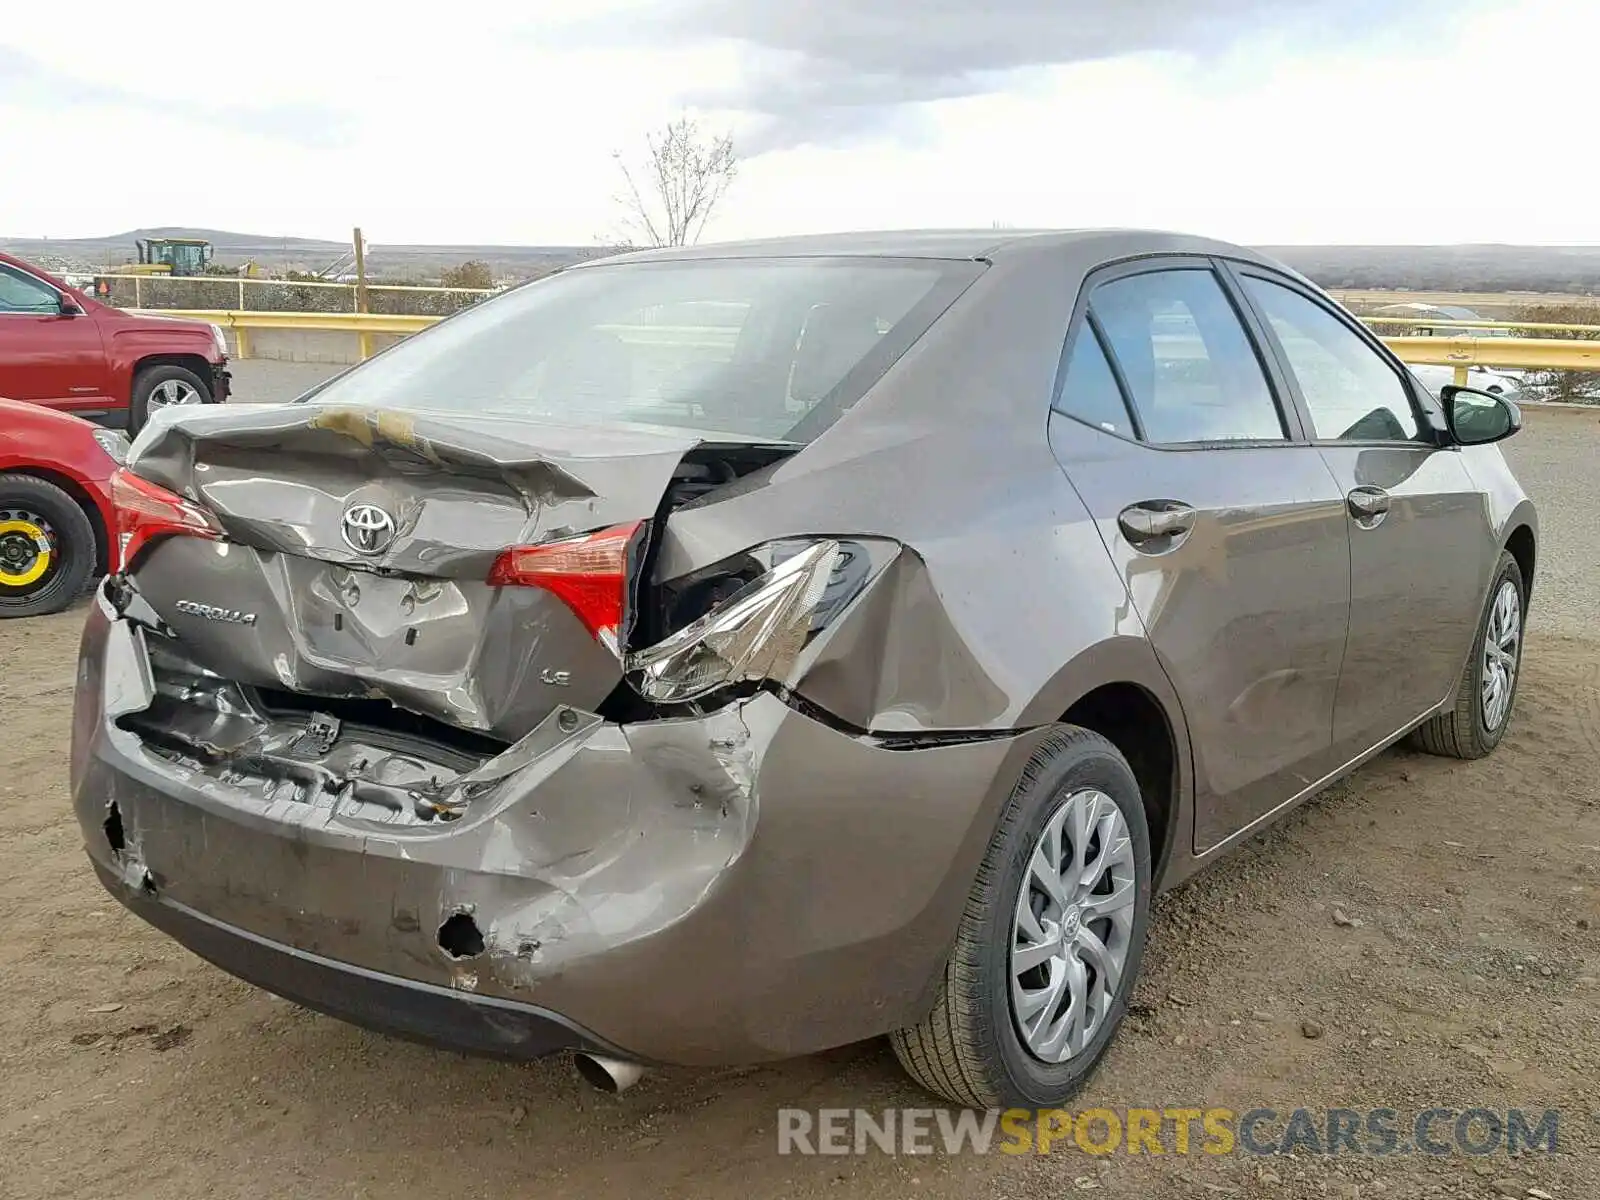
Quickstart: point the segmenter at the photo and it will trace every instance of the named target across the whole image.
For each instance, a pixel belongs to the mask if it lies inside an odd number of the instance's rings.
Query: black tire
[[[1453,707],[1430,718],[1412,733],[1409,740],[1414,747],[1431,754],[1462,759],[1476,759],[1486,756],[1498,746],[1514,714],[1517,689],[1520,685],[1522,648],[1526,626],[1527,590],[1520,566],[1509,552],[1503,551],[1494,581],[1490,588],[1469,659],[1463,672]],[[1486,722],[1482,694],[1484,679],[1484,650],[1491,616],[1497,596],[1508,581],[1515,587],[1518,601],[1519,623],[1510,699],[1497,726],[1491,729]]]
[[[97,544],[91,520],[68,493],[49,482],[29,475],[0,473],[0,522],[10,513],[27,512],[45,521],[52,544],[52,558],[44,574],[25,585],[8,585],[0,581],[0,619],[43,615],[63,610],[82,593],[97,563]]]
[[[902,1066],[924,1087],[954,1103],[974,1107],[1058,1107],[1072,1097],[1092,1075],[1122,1019],[1142,961],[1151,893],[1150,841],[1141,795],[1132,771],[1116,747],[1095,732],[1064,725],[1050,735],[1031,758],[1011,796],[981,864],[931,1012],[920,1024],[891,1033],[891,1043]],[[1030,859],[1050,816],[1073,794],[1091,786],[1113,799],[1128,825],[1135,867],[1135,891],[1130,944],[1119,984],[1104,1019],[1086,1047],[1062,1064],[1047,1064],[1027,1050],[1012,1018],[1009,978],[1013,917]]]
[[[129,435],[136,434],[148,420],[151,396],[157,387],[165,383],[177,382],[194,389],[199,393],[202,403],[212,403],[212,390],[210,385],[189,369],[171,364],[158,364],[141,369],[135,376],[130,404],[129,425]]]

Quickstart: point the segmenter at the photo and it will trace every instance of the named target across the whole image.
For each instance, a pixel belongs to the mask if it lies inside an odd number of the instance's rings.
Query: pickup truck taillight
[[[197,536],[215,540],[223,537],[223,531],[214,518],[199,506],[179,495],[131,473],[125,467],[114,474],[111,481],[111,495],[115,516],[117,541],[116,572],[125,572],[133,566],[144,547],[153,541],[171,535]]]

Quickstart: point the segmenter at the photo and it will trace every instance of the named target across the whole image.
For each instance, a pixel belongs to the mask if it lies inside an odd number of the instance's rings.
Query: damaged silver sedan
[[[1470,757],[1491,751],[1511,718],[1535,554],[1537,518],[1493,443],[1517,430],[1514,405],[1464,388],[1429,394],[1370,335],[1304,280],[1242,249],[1170,235],[985,233],[802,239],[633,255],[584,265],[470,308],[286,405],[178,409],[151,419],[117,478],[118,567],[97,592],[83,640],[71,760],[76,809],[94,870],[119,901],[205,958],[259,986],[363,1026],[465,1051],[520,1059],[571,1049],[592,1081],[617,1089],[651,1065],[757,1063],[887,1034],[913,1076],[960,1104],[1059,1104],[1080,1085],[1113,1038],[1140,966],[1150,900],[1375,752],[1412,732],[1427,750]]]

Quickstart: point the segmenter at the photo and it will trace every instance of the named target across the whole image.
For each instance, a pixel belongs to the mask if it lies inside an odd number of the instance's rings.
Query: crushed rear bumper
[[[362,1027],[425,1044],[494,1058],[531,1059],[564,1049],[583,1049],[612,1055],[618,1052],[555,1014],[530,1005],[469,994],[356,967],[273,941],[212,919],[180,903],[130,886],[98,859],[93,864],[103,886],[127,908],[204,959],[234,976],[307,1007]]]
[[[772,1060],[857,1041],[915,1021],[926,1009],[1000,807],[1042,732],[927,745],[885,744],[819,723],[766,692],[702,717],[615,724],[584,713],[565,736],[533,734],[493,759],[499,780],[477,791],[459,819],[406,823],[302,799],[294,786],[264,791],[234,770],[173,762],[118,723],[152,705],[152,669],[141,626],[116,615],[102,589],[92,605],[81,648],[72,750],[73,800],[87,851],[106,887],[134,911],[217,965],[262,987],[358,1024],[472,1052],[522,1057],[577,1046],[647,1062],[716,1065]]]

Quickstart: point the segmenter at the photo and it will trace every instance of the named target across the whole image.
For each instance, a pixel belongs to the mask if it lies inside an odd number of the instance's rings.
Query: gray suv
[[[83,640],[71,763],[77,813],[94,870],[119,901],[221,968],[315,1009],[416,1040],[515,1059],[571,1049],[592,1082],[620,1089],[651,1064],[734,1064],[794,1056],[884,1034],[920,1082],[963,1105],[1058,1105],[1080,1085],[1115,1034],[1140,965],[1151,899],[1401,737],[1458,758],[1491,752],[1510,720],[1536,552],[1536,513],[1494,444],[1520,427],[1509,400],[1446,386],[1436,400],[1362,326],[1298,275],[1238,247],[1161,233],[980,233],[846,235],[643,253],[582,265],[466,310],[287,405],[174,409],[151,420],[115,483],[121,561],[95,597]]]

